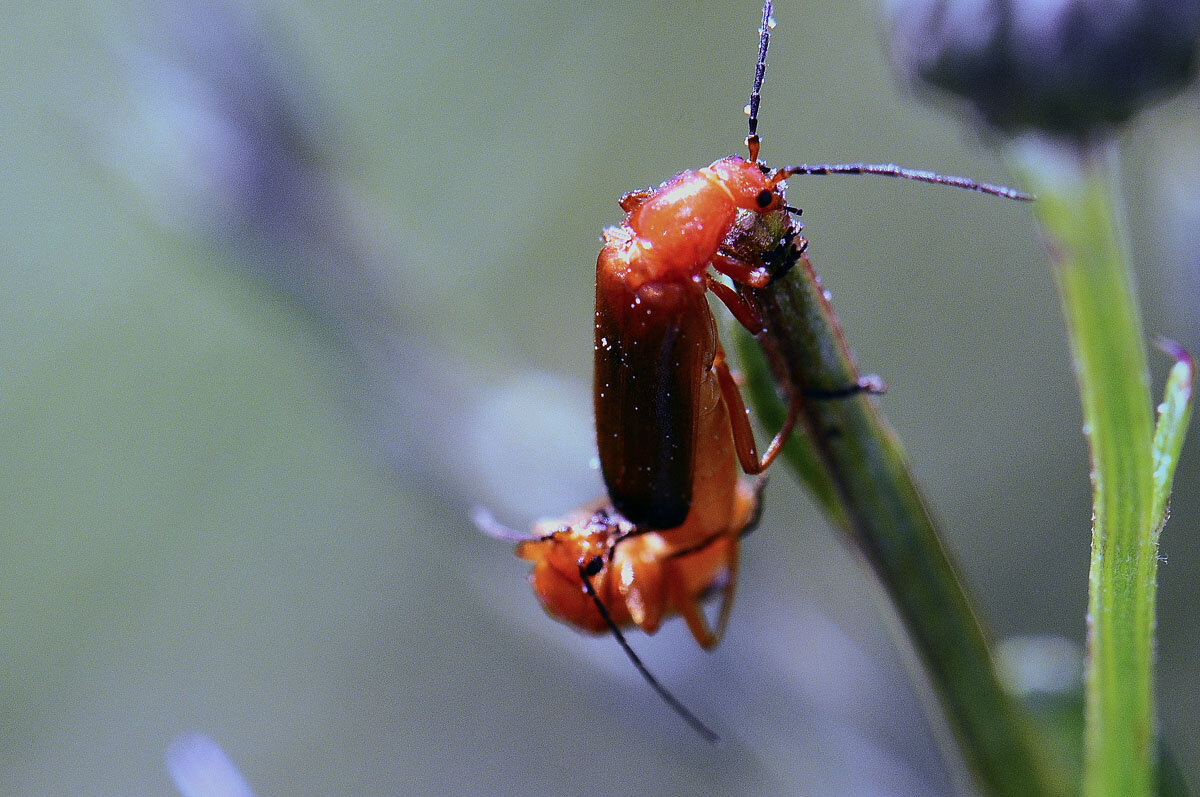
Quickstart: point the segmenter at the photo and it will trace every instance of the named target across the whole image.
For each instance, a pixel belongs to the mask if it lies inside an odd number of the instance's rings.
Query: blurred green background
[[[759,2],[729,3],[272,3],[263,31],[241,13],[192,17],[184,5],[4,3],[0,331],[0,794],[174,794],[162,757],[173,737],[198,730],[221,744],[258,794],[951,793],[956,782],[871,582],[785,472],[773,475],[764,523],[746,542],[739,595],[728,637],[712,655],[697,650],[680,622],[632,641],[658,675],[725,739],[709,748],[656,700],[609,638],[584,638],[544,616],[525,584],[527,565],[470,525],[469,510],[480,503],[518,527],[600,493],[590,453],[591,300],[599,230],[620,220],[619,195],[742,149]],[[1025,206],[888,180],[815,177],[790,181],[819,268],[862,367],[886,378],[885,411],[902,436],[983,614],[997,636],[1052,633],[1083,642],[1090,507],[1086,449],[1053,281]],[[874,5],[781,2],[762,104],[763,155],[772,162],[891,161],[1000,182],[1010,179],[986,142],[895,84],[888,72]],[[1194,92],[1145,116],[1124,136],[1125,183],[1146,328],[1200,351],[1200,99]],[[1160,572],[1159,698],[1163,730],[1188,773],[1200,770],[1200,603],[1196,602],[1200,461],[1191,443],[1182,461]],[[318,131],[294,156],[303,179],[259,167],[253,137],[220,117],[238,91],[253,129]],[[300,298],[287,270],[297,262],[319,273]],[[225,42],[222,24],[249,33]]]

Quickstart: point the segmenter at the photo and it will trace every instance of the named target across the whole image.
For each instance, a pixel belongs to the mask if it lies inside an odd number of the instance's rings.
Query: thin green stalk
[[[967,766],[980,790],[989,795],[1049,795],[1067,792],[1059,771],[1047,761],[1047,748],[1027,714],[1001,686],[984,633],[943,546],[932,516],[918,489],[907,456],[872,398],[861,394],[851,398],[805,401],[803,419],[810,445],[825,474],[805,477],[828,512],[833,494],[837,503],[829,518],[846,531],[885,588],[920,659]],[[790,273],[762,291],[742,290],[759,309],[769,330],[760,340],[777,381],[794,391],[834,391],[859,379],[838,323],[807,257],[801,257]],[[761,254],[783,233],[777,219],[767,233],[746,229],[727,242]],[[777,402],[766,401],[765,412],[778,411]],[[812,464],[810,454],[800,451],[800,461]],[[753,393],[761,399],[766,391],[760,386]]]
[[[1155,430],[1153,456],[1154,501],[1152,515],[1157,521],[1153,538],[1156,544],[1169,514],[1169,506],[1175,470],[1186,433],[1191,413],[1193,385],[1195,378],[1196,365],[1190,354],[1173,341],[1161,340],[1160,347],[1176,361],[1167,378],[1163,401],[1158,407],[1159,419]]]
[[[1182,382],[1177,367],[1157,440],[1154,429],[1146,353],[1115,184],[1115,150],[1110,146],[1060,145],[1028,141],[1018,154],[1030,185],[1040,198],[1034,209],[1044,229],[1066,318],[1090,453],[1093,494],[1093,527],[1089,577],[1084,789],[1087,795],[1148,795],[1154,782],[1154,690],[1153,675],[1157,541],[1189,406],[1191,367]]]

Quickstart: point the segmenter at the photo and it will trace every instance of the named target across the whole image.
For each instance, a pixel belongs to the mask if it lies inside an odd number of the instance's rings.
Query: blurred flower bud
[[[1083,138],[1125,121],[1148,104],[1191,80],[1200,61],[1200,3],[1195,0],[888,0],[892,60],[908,80],[962,96],[989,125],[1009,133],[1031,128],[1054,134]]]

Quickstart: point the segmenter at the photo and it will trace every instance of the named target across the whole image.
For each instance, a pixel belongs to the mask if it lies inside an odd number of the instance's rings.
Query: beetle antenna
[[[645,680],[672,709],[682,719],[707,741],[713,743],[719,741],[719,736],[706,725],[655,678],[629,644],[595,591],[590,578],[597,572],[601,560],[598,556],[585,565],[580,566],[579,571],[585,590],[626,655],[638,670]]]
[[[793,175],[825,175],[838,174],[887,176],[953,187],[1020,201],[1031,201],[1035,199],[1033,195],[1004,186],[980,182],[964,177],[939,174],[931,171],[905,168],[892,164],[847,163],[843,164],[794,165],[779,169],[770,180],[773,186]]]
[[[476,527],[482,532],[493,538],[510,542],[520,542],[537,539],[536,535],[515,530],[498,522],[489,510],[481,506],[476,506],[471,513],[471,518]]]
[[[765,74],[766,60],[770,37],[770,31],[776,25],[773,15],[773,0],[766,0],[763,8],[761,25],[759,30],[760,34],[759,48],[750,100],[745,109],[749,119],[749,133],[745,142],[748,148],[751,161],[757,162],[761,141],[757,131],[759,106],[760,102],[761,89]]]

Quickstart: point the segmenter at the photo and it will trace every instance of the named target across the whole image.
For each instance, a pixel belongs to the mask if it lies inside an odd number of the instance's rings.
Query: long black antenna
[[[757,132],[758,114],[761,96],[761,89],[765,74],[766,60],[770,37],[770,31],[775,25],[772,0],[765,0],[760,28],[759,50],[750,100],[746,108],[749,119],[749,133],[746,139],[746,144],[749,150],[751,161],[757,162],[761,140]]]
[[[778,170],[772,179],[773,185],[792,175],[821,175],[842,174],[861,175],[866,174],[893,177],[953,187],[1020,201],[1032,201],[1036,197],[1024,192],[1003,186],[975,181],[970,178],[940,174],[926,170],[904,168],[894,164],[878,164],[851,163],[847,164],[834,164],[800,165],[788,166]]]
[[[631,647],[598,596],[591,582],[591,576],[597,573],[602,560],[598,557],[579,567],[579,571],[585,590],[594,603],[601,616],[628,657],[646,681],[656,692],[679,716],[708,742],[713,743],[719,741],[719,736],[709,728],[655,678]]]
[[[979,182],[969,178],[939,174],[931,171],[905,168],[892,164],[849,163],[841,164],[795,165],[780,169],[773,177],[772,184],[776,184],[791,175],[868,174],[893,177],[949,186],[1015,200],[1030,201],[1036,198],[1025,192],[999,185]],[[748,133],[746,141],[751,160],[757,162],[762,139],[757,132],[762,83],[765,77],[766,61],[770,38],[770,32],[775,26],[772,0],[765,0],[762,15],[758,55],[750,98],[745,110],[748,116]]]

